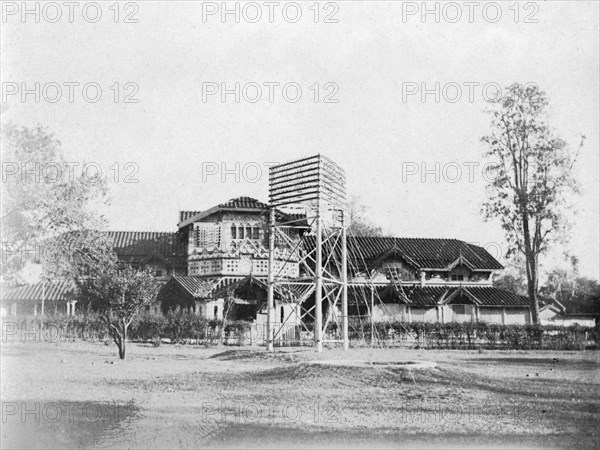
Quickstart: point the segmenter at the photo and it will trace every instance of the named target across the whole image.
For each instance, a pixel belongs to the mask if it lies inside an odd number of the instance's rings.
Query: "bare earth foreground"
[[[15,342],[2,345],[2,448],[205,448],[210,447],[295,448],[514,447],[572,447],[599,448],[600,403],[599,384],[600,363],[597,352],[459,351],[436,351],[379,349],[327,350],[318,355],[311,349],[287,349],[268,354],[262,349],[213,348],[167,345],[156,348],[141,344],[130,344],[127,361],[118,361],[115,347],[83,342],[37,343]],[[435,361],[435,367],[419,368],[394,363],[410,361]]]

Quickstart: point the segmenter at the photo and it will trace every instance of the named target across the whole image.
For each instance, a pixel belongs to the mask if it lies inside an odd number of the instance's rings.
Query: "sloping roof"
[[[444,296],[448,294],[449,289],[445,287],[424,287],[416,286],[413,288],[404,290],[407,297],[410,299],[411,305],[422,306],[435,306]]]
[[[185,265],[187,256],[187,242],[181,242],[177,232],[149,232],[127,231],[109,231],[108,233],[113,242],[113,246],[120,260],[128,262],[142,262],[152,255],[159,255],[172,265]]]
[[[269,205],[251,197],[243,196],[234,198],[203,211],[180,211],[178,227],[182,228],[211,215],[219,211],[235,211],[258,212],[268,212]],[[304,214],[290,213],[286,213],[276,209],[276,220],[290,220],[303,218]]]
[[[53,282],[39,282],[34,284],[21,286],[16,288],[5,291],[2,296],[2,301],[41,301],[42,299],[52,301],[69,300],[72,293],[72,290],[68,283],[60,281]]]
[[[378,286],[377,291],[379,298],[390,297],[395,299],[400,303],[407,303],[413,306],[423,306],[432,307],[439,304],[444,304],[445,300],[454,298],[462,294],[472,299],[475,304],[484,307],[507,306],[512,307],[523,306],[529,306],[528,298],[498,288],[482,286],[456,287],[434,286],[424,286],[416,285],[414,286],[405,286],[392,289],[388,286],[386,287]]]
[[[529,306],[530,304],[528,297],[515,294],[509,291],[493,287],[469,287],[467,288],[461,288],[467,291],[479,300],[481,306]]]
[[[193,297],[202,298],[207,297],[215,286],[214,280],[210,279],[186,276],[176,275],[169,280],[169,283],[175,283],[179,285]]]
[[[241,209],[262,211],[267,209],[268,205],[254,198],[243,196],[228,200],[228,201],[220,204],[205,211],[180,211],[179,222],[181,222],[198,215],[205,217],[204,213],[211,213],[217,210],[237,210]]]
[[[268,208],[268,205],[254,198],[243,196],[234,198],[226,202],[219,204],[218,207],[222,209],[250,209],[263,210]]]
[[[180,211],[179,220],[179,222],[181,222],[202,212],[203,211]]]
[[[417,265],[421,269],[433,269],[442,270],[447,269],[459,259],[466,260],[477,270],[500,270],[504,267],[488,252],[484,248],[455,239],[413,238],[373,237],[348,237],[348,253],[349,269],[353,267],[362,271],[372,267],[380,258],[388,253],[393,253],[393,257],[404,257],[412,265]],[[314,248],[315,240],[313,237],[306,239],[307,250]]]

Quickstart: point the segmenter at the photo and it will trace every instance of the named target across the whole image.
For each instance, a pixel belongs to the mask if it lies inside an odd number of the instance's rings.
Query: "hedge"
[[[575,350],[597,345],[599,337],[599,328],[582,327],[577,325],[566,327],[551,325],[504,325],[482,322],[464,323],[394,322],[375,322],[372,327],[369,321],[349,320],[349,336],[352,346],[404,347],[434,349],[528,349]],[[151,342],[158,346],[163,342],[211,345],[220,343],[234,345],[263,344],[263,334],[260,326],[253,328],[253,323],[242,321],[227,321],[224,330],[222,321],[209,321],[188,313],[177,311],[165,315],[150,313],[141,314],[132,323],[129,330],[129,337],[132,341]],[[42,330],[37,336],[38,340],[71,340],[102,341],[110,339],[105,323],[95,314],[73,316],[59,315],[46,315],[42,329],[40,317],[3,318],[3,322],[17,323],[22,332],[8,337],[14,339],[32,341],[36,330]],[[340,339],[340,330],[334,325],[327,330],[325,339]],[[303,336],[310,346],[311,333],[297,333]],[[307,323],[308,330],[312,329],[312,324]]]
[[[387,346],[402,345],[420,348],[443,349],[473,349],[477,348],[494,349],[544,349],[561,350],[582,349],[588,346],[597,344],[599,335],[599,328],[583,327],[576,325],[566,327],[555,325],[536,325],[532,324],[518,325],[505,325],[482,322],[452,323],[410,322],[378,322],[373,324],[374,344],[378,346]],[[371,336],[371,323],[367,321],[351,321],[349,325],[349,334],[350,340],[366,342],[370,344]]]

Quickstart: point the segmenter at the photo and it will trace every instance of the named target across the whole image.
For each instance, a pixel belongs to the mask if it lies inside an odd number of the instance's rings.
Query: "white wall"
[[[207,320],[223,320],[223,315],[224,299],[215,299],[207,302],[203,300],[196,300],[195,305],[195,314]],[[217,307],[217,314],[215,317],[215,307]]]
[[[437,322],[437,307],[429,308],[424,308],[410,307],[410,322]]]
[[[373,317],[373,321],[380,322],[397,321],[401,321],[406,320],[406,306],[398,304],[385,304],[383,303],[378,305],[374,305],[372,317]]]
[[[291,326],[295,325],[299,325],[301,322],[301,309],[300,305],[295,305],[287,303],[275,301],[275,306],[272,310],[273,317],[274,323],[281,324],[281,311],[283,307],[284,319],[286,324]],[[267,320],[267,316],[266,312],[262,313],[257,313],[256,324],[266,324]]]
[[[548,322],[548,324],[565,326],[566,327],[571,326],[576,324],[581,326],[590,327],[595,327],[595,318],[586,318],[582,317],[568,318],[557,317],[553,320]]]
[[[493,308],[489,307],[489,308],[482,307],[479,311],[479,320],[489,323],[499,324],[503,324],[503,318],[502,308]]]

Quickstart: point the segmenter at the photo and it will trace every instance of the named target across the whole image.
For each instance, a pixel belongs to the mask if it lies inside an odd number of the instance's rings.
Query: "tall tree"
[[[98,270],[95,277],[84,279],[78,278],[77,282],[80,293],[79,298],[85,308],[98,312],[105,323],[112,338],[118,349],[119,359],[125,359],[126,353],[126,342],[128,338],[128,328],[135,317],[146,306],[150,305],[155,301],[160,287],[153,275],[151,269],[134,269],[130,267],[120,268],[118,264],[110,266],[102,265]]]
[[[523,254],[527,279],[527,293],[531,303],[533,322],[539,323],[538,281],[539,277],[539,259],[549,248],[550,244],[564,242],[567,237],[569,196],[578,190],[572,171],[578,152],[571,151],[564,140],[554,134],[547,122],[547,111],[548,101],[546,95],[535,86],[524,87],[518,84],[514,84],[506,89],[506,94],[497,99],[489,112],[491,117],[491,133],[481,138],[487,146],[486,156],[491,159],[490,168],[494,174],[493,181],[488,184],[488,199],[482,208],[486,219],[499,219],[511,249]],[[582,136],[580,148],[586,138]]]
[[[99,232],[107,223],[97,209],[108,203],[107,180],[101,177],[88,177],[86,173],[75,174],[76,166],[65,162],[61,143],[48,129],[38,125],[33,128],[21,127],[11,124],[3,124],[1,132],[2,138],[2,209],[1,213],[3,252],[3,278],[14,278],[21,268],[31,260],[42,264],[46,278],[60,278],[71,280],[80,275],[89,261],[101,258],[111,258],[112,249],[105,233]]]

